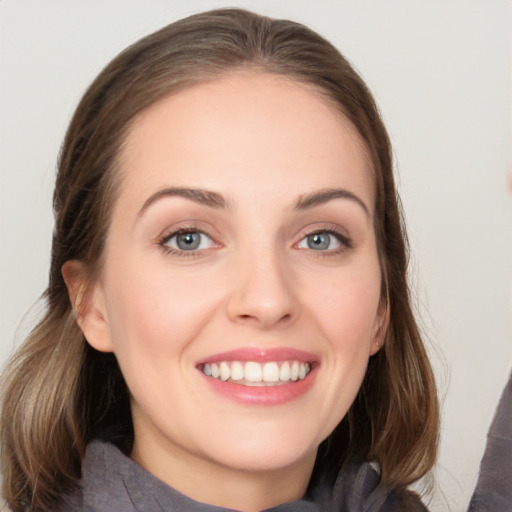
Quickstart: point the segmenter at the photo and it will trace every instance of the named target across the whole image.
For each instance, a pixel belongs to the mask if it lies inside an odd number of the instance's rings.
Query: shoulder
[[[352,459],[344,464],[336,481],[333,494],[333,510],[341,511],[350,510],[364,510],[368,512],[429,512],[418,495],[406,489],[396,489],[382,483],[377,468],[372,464],[356,459]]]
[[[488,511],[499,512],[512,510],[512,379],[512,373],[502,395],[489,431],[485,451],[480,466],[478,481],[469,508],[470,512],[483,512]]]
[[[427,508],[416,493],[406,489],[402,490],[394,490],[390,492],[380,512],[393,512],[397,511],[418,512],[428,512]]]
[[[82,478],[74,490],[64,497],[62,505],[58,512],[92,512],[108,510],[112,512],[130,512],[135,511],[126,486],[126,477],[131,471],[130,465],[135,465],[113,445],[96,441],[92,441],[88,446],[82,468]]]
[[[64,503],[58,512],[161,512],[165,510],[180,510],[185,511],[200,510],[205,511],[211,509],[186,497],[151,474],[132,460],[115,446],[111,444],[97,441],[93,441],[87,448],[82,470],[82,478],[77,489],[65,497]]]

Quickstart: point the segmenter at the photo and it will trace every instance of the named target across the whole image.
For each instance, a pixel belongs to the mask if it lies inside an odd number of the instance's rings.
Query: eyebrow
[[[215,192],[197,188],[177,187],[169,187],[158,191],[151,195],[144,203],[138,213],[139,217],[153,204],[157,201],[165,197],[179,197],[187,199],[200,204],[215,208],[228,208],[229,206],[227,200],[220,194]]]
[[[370,216],[369,208],[366,205],[357,195],[345,189],[325,189],[310,194],[302,195],[297,202],[294,208],[297,210],[302,210],[312,208],[326,203],[334,199],[347,199],[353,201],[361,207],[368,216]]]
[[[226,209],[230,207],[228,201],[220,194],[216,192],[203,189],[184,187],[169,187],[160,190],[151,195],[144,203],[138,214],[139,218],[155,202],[165,197],[181,197],[213,208]],[[326,203],[335,199],[347,199],[353,201],[361,207],[368,216],[370,216],[369,209],[361,199],[353,193],[345,189],[327,189],[300,196],[294,207],[297,210],[303,210],[315,207]]]

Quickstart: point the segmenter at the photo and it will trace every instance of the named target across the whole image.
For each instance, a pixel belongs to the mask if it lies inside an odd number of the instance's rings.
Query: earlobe
[[[61,271],[68,290],[70,300],[76,319],[78,325],[82,331],[88,343],[97,350],[104,352],[113,352],[110,334],[110,330],[105,305],[103,290],[99,282],[90,282],[87,270],[83,262],[76,260],[69,260],[62,266]]]
[[[370,348],[370,356],[375,354],[383,347],[388,329],[390,316],[389,311],[388,301],[384,300],[380,303],[375,325],[375,330]]]

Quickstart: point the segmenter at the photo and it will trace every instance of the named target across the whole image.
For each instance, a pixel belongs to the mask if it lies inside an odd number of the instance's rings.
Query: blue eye
[[[308,249],[316,251],[335,251],[343,247],[349,247],[349,242],[339,234],[327,231],[321,231],[319,232],[311,233],[302,239],[297,246],[299,249]]]
[[[182,231],[172,234],[164,239],[161,243],[164,247],[178,251],[194,251],[207,249],[211,248],[214,244],[213,240],[207,235],[199,231],[188,230],[186,231]]]

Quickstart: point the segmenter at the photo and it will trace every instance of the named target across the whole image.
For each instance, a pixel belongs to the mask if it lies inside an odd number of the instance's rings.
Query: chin
[[[314,463],[318,447],[323,438],[315,436],[303,431],[299,432],[288,429],[284,430],[280,426],[271,431],[267,428],[246,429],[242,435],[236,434],[225,439],[224,443],[216,445],[215,450],[209,449],[211,459],[224,466],[243,471],[277,471],[297,464]]]

